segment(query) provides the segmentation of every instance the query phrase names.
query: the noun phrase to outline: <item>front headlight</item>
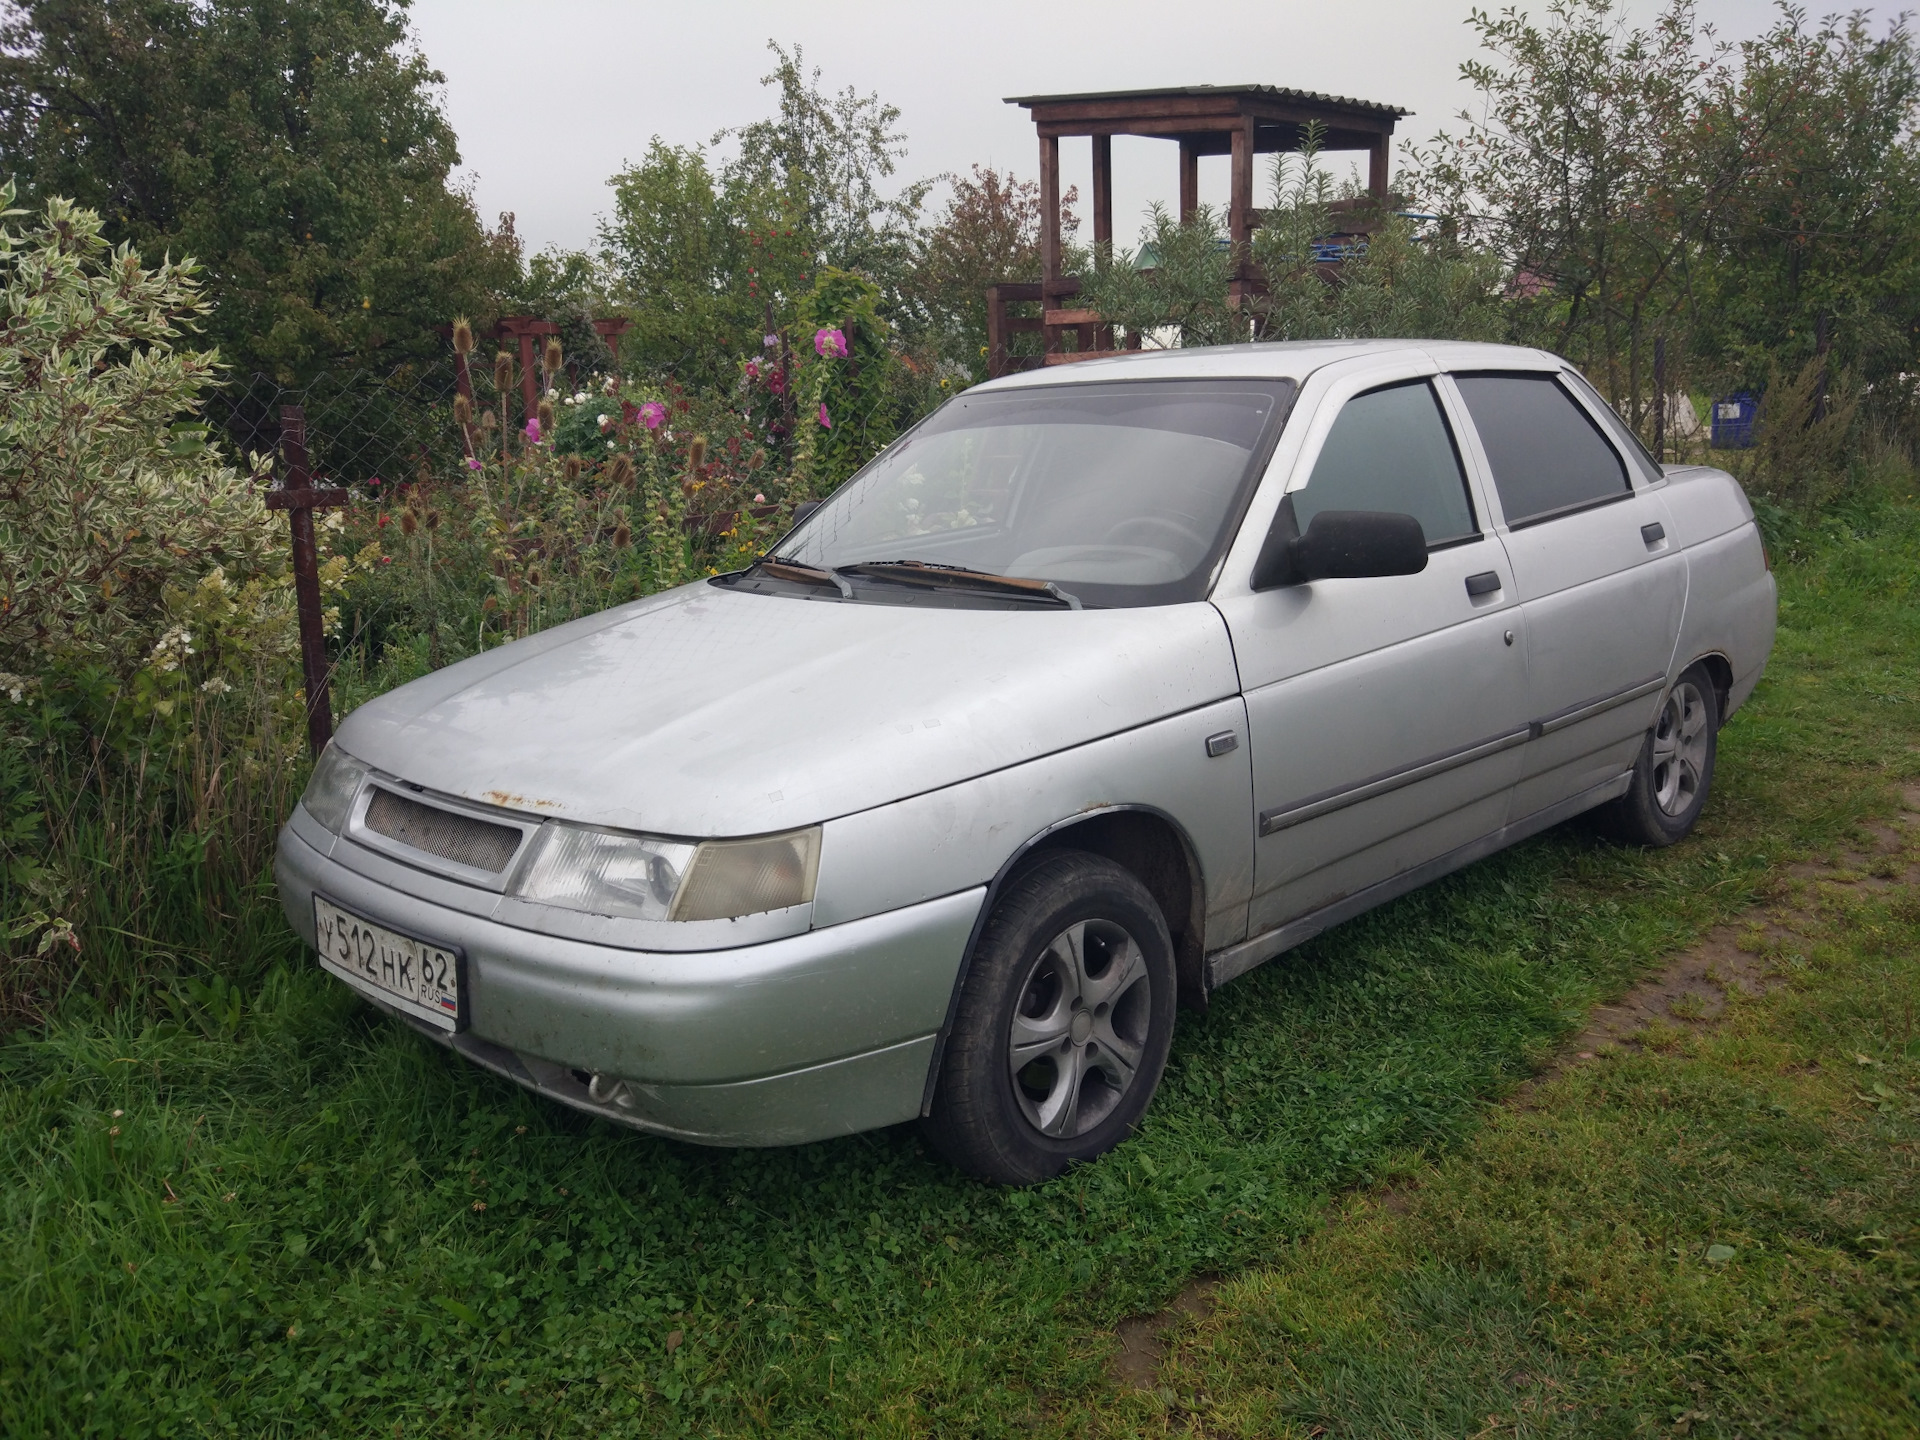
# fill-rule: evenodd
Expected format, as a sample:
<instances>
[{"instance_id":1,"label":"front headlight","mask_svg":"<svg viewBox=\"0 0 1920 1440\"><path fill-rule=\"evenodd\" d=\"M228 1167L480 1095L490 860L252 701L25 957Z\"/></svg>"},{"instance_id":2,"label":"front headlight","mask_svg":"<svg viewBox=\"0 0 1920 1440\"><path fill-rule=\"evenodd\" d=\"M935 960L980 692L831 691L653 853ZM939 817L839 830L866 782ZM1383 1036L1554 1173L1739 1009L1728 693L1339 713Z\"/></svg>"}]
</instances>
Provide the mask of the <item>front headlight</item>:
<instances>
[{"instance_id":1,"label":"front headlight","mask_svg":"<svg viewBox=\"0 0 1920 1440\"><path fill-rule=\"evenodd\" d=\"M523 899L596 914L655 920L666 919L696 846L691 844L554 823L544 826L534 854L514 889Z\"/></svg>"},{"instance_id":2,"label":"front headlight","mask_svg":"<svg viewBox=\"0 0 1920 1440\"><path fill-rule=\"evenodd\" d=\"M819 827L774 836L696 844L552 822L545 826L512 892L523 899L589 913L654 920L682 921L733 918L801 904L813 899L821 833Z\"/></svg>"},{"instance_id":3,"label":"front headlight","mask_svg":"<svg viewBox=\"0 0 1920 1440\"><path fill-rule=\"evenodd\" d=\"M336 741L329 744L316 763L300 803L314 820L336 835L343 830L354 798L370 767L345 753Z\"/></svg>"}]
</instances>

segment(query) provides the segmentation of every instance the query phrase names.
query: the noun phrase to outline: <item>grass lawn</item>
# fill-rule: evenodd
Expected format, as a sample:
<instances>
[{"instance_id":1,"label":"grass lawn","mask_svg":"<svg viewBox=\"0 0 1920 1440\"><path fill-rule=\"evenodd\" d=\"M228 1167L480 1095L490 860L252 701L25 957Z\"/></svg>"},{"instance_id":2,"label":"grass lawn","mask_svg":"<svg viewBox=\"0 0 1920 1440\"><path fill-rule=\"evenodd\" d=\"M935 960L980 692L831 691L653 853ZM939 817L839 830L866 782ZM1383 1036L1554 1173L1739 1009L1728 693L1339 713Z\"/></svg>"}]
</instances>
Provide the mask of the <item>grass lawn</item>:
<instances>
[{"instance_id":1,"label":"grass lawn","mask_svg":"<svg viewBox=\"0 0 1920 1440\"><path fill-rule=\"evenodd\" d=\"M7 1434L1018 1434L1199 1428L1211 1434L1912 1434L1920 1422L1915 1300L1919 919L1911 890L1819 895L1807 949L1769 957L1782 986L1708 1034L1581 1067L1540 1088L1526 1110L1496 1107L1586 1016L1708 928L1781 891L1789 859L1843 846L1920 774L1920 509L1892 505L1835 523L1782 573L1783 627L1770 678L1723 734L1716 795L1696 838L1662 854L1619 851L1567 826L1342 928L1227 988L1204 1019L1183 1015L1169 1074L1142 1134L1107 1159L1033 1192L1000 1191L959 1179L923 1154L910 1128L785 1151L714 1152L643 1137L545 1105L378 1018L296 952L233 958L241 986L106 1015L78 1002L0 1048L0 1430ZM1196 1274L1234 1275L1215 1313L1178 1334L1159 1390L1126 1392L1108 1376L1117 1320L1158 1307ZM1340 1201L1342 1191L1383 1180L1396 1202Z\"/></svg>"}]
</instances>

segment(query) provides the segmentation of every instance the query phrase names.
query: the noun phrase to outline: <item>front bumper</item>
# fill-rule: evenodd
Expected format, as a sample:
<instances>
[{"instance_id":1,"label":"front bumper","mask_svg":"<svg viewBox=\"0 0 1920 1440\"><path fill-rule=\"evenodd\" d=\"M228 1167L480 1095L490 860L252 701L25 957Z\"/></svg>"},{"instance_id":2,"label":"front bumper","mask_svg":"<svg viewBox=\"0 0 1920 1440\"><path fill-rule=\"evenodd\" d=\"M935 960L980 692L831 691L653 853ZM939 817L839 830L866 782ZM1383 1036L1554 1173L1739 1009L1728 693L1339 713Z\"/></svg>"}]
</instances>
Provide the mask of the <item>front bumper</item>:
<instances>
[{"instance_id":1,"label":"front bumper","mask_svg":"<svg viewBox=\"0 0 1920 1440\"><path fill-rule=\"evenodd\" d=\"M715 951L664 953L627 950L523 930L383 883L358 856L352 868L324 854L291 826L281 831L275 869L286 917L310 946L314 943L313 893L377 923L465 950L468 1027L452 1035L415 1021L417 1028L483 1066L569 1105L645 1130L712 1145L797 1144L897 1123L919 1115L929 1066L984 887L771 942Z\"/></svg>"}]
</instances>

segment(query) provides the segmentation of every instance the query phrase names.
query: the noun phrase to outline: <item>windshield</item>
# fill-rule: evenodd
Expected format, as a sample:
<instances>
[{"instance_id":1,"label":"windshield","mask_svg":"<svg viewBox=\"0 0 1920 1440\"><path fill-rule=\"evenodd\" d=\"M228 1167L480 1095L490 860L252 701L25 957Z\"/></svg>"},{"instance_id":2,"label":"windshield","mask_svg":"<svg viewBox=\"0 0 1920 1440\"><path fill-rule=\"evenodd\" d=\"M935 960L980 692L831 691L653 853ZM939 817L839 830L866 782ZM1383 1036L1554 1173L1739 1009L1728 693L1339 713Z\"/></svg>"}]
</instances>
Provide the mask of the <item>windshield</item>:
<instances>
[{"instance_id":1,"label":"windshield","mask_svg":"<svg viewBox=\"0 0 1920 1440\"><path fill-rule=\"evenodd\" d=\"M858 473L778 546L778 559L825 570L904 560L1049 583L1088 606L1154 605L1202 598L1223 552L1294 394L1294 381L1283 380L1080 382L964 395L950 402Z\"/></svg>"}]
</instances>

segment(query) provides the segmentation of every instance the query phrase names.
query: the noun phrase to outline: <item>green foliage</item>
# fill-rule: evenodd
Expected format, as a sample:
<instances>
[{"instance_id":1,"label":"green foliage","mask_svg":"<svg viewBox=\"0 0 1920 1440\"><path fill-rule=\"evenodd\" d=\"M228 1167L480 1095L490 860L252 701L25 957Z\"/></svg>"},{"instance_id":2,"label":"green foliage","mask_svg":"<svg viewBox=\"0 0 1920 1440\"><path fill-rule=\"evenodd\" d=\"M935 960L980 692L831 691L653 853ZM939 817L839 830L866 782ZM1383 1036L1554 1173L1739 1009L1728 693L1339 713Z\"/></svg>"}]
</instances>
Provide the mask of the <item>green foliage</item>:
<instances>
[{"instance_id":1,"label":"green foliage","mask_svg":"<svg viewBox=\"0 0 1920 1440\"><path fill-rule=\"evenodd\" d=\"M1667 342L1669 388L1696 381L1719 392L1762 385L1775 365L1793 374L1830 342L1838 368L1877 388L1881 411L1911 417L1911 386L1898 378L1920 367L1920 176L1914 139L1920 77L1910 25L1898 16L1876 37L1864 12L1810 24L1802 11L1784 7L1771 30L1737 48L1705 39L1692 0L1672 0L1649 27L1629 27L1608 0L1557 0L1541 23L1514 10L1472 17L1488 56L1462 67L1482 104L1417 159L1414 188L1457 220L1466 239L1492 248L1514 279L1509 307L1514 334L1573 357L1637 426L1651 416L1653 342Z\"/></svg>"},{"instance_id":2,"label":"green foliage","mask_svg":"<svg viewBox=\"0 0 1920 1440\"><path fill-rule=\"evenodd\" d=\"M448 186L458 159L454 136L430 92L443 78L407 47L406 0L29 0L10 9L0 40L0 165L16 174L30 197L69 196L105 215L110 237L131 242L143 255L193 254L217 280L207 327L230 365L295 382L344 364L383 367L439 348L432 329L453 313L487 314L519 264L510 237L487 237L466 195Z\"/></svg>"},{"instance_id":3,"label":"green foliage","mask_svg":"<svg viewBox=\"0 0 1920 1440\"><path fill-rule=\"evenodd\" d=\"M270 521L251 477L225 465L195 417L205 388L216 374L214 353L176 347L181 330L206 312L189 260L148 269L126 244L109 250L98 215L56 197L29 229L0 228L0 525L0 673L0 685L13 687L62 667L94 663L127 680L139 669L173 670L185 595L224 567L243 574L269 570L275 545ZM0 188L0 220L18 217L10 184Z\"/></svg>"},{"instance_id":4,"label":"green foliage","mask_svg":"<svg viewBox=\"0 0 1920 1440\"><path fill-rule=\"evenodd\" d=\"M827 268L797 307L792 347L798 357L794 475L810 494L825 495L865 463L932 402L897 350L892 328L880 313L880 287L857 273ZM836 331L847 347L846 355L825 353L823 335Z\"/></svg>"},{"instance_id":5,"label":"green foliage","mask_svg":"<svg viewBox=\"0 0 1920 1440\"><path fill-rule=\"evenodd\" d=\"M1236 268L1236 259L1218 214L1203 205L1183 224L1156 202L1151 208L1137 251L1090 255L1080 267L1082 290L1077 300L1130 333L1147 337L1170 327L1184 346L1237 343L1251 339L1250 317L1228 305L1228 287Z\"/></svg>"}]
</instances>

